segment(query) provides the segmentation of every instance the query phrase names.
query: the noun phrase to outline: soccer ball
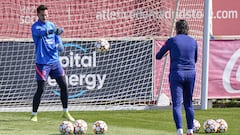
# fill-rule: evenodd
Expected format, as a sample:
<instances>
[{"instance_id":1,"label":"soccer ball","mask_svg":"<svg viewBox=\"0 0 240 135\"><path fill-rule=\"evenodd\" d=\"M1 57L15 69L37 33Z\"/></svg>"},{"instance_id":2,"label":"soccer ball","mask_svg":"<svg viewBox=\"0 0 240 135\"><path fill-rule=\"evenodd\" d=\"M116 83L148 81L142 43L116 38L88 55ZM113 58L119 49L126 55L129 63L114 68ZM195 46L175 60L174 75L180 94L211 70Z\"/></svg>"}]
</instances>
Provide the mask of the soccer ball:
<instances>
[{"instance_id":1,"label":"soccer ball","mask_svg":"<svg viewBox=\"0 0 240 135\"><path fill-rule=\"evenodd\" d=\"M63 121L59 126L59 130L62 135L69 135L73 134L74 128L72 123L68 121Z\"/></svg>"},{"instance_id":2,"label":"soccer ball","mask_svg":"<svg viewBox=\"0 0 240 135\"><path fill-rule=\"evenodd\" d=\"M109 42L105 39L101 39L95 43L95 45L97 52L104 52L109 51L110 47L110 46Z\"/></svg>"},{"instance_id":3,"label":"soccer ball","mask_svg":"<svg viewBox=\"0 0 240 135\"><path fill-rule=\"evenodd\" d=\"M223 133L227 131L228 127L228 126L227 122L223 119L217 119L216 121L218 124L217 133Z\"/></svg>"},{"instance_id":4,"label":"soccer ball","mask_svg":"<svg viewBox=\"0 0 240 135\"><path fill-rule=\"evenodd\" d=\"M76 135L85 134L87 131L87 124L84 120L78 119L80 120L76 120L73 124L74 130L74 134Z\"/></svg>"},{"instance_id":5,"label":"soccer ball","mask_svg":"<svg viewBox=\"0 0 240 135\"><path fill-rule=\"evenodd\" d=\"M101 120L96 121L93 125L93 132L96 134L102 134L106 133L108 128L107 124L103 121Z\"/></svg>"},{"instance_id":6,"label":"soccer ball","mask_svg":"<svg viewBox=\"0 0 240 135\"><path fill-rule=\"evenodd\" d=\"M195 119L194 118L193 125L194 123L193 131L194 133L198 133L200 130L201 125L199 121Z\"/></svg>"},{"instance_id":7,"label":"soccer ball","mask_svg":"<svg viewBox=\"0 0 240 135\"><path fill-rule=\"evenodd\" d=\"M216 121L212 119L209 119L204 122L204 126L203 127L205 132L208 133L215 133L216 132L218 127L218 123Z\"/></svg>"}]
</instances>

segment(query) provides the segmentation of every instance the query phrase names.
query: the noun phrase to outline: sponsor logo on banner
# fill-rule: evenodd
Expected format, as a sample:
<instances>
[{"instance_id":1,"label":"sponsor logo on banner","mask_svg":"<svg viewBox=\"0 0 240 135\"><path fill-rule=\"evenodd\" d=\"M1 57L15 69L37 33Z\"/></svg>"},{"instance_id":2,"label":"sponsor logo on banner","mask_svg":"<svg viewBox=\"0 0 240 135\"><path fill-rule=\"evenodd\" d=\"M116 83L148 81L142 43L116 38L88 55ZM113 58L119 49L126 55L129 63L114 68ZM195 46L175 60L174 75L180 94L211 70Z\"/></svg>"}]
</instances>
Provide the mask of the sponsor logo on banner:
<instances>
[{"instance_id":1,"label":"sponsor logo on banner","mask_svg":"<svg viewBox=\"0 0 240 135\"><path fill-rule=\"evenodd\" d=\"M240 87L239 89L237 88L232 87L231 82L232 78L231 80L231 75L233 72L234 67L239 59L240 59L240 49L238 49L231 57L227 64L226 63L226 68L225 66L222 78L222 82L225 90L230 93L240 93ZM240 66L238 66L238 67L235 74L236 74L236 81L240 81Z\"/></svg>"},{"instance_id":2,"label":"sponsor logo on banner","mask_svg":"<svg viewBox=\"0 0 240 135\"><path fill-rule=\"evenodd\" d=\"M83 74L85 73L78 74L77 72L73 72L73 73L66 75L66 81L69 87L76 87L78 86L86 88L87 89L80 89L78 93L71 95L69 95L69 98L75 98L81 96L87 92L89 90L101 89L103 86L107 75L106 74L100 75L102 74ZM59 58L63 68L88 68L97 67L96 60L96 51L94 51L93 50L92 55L89 56L83 55L83 56L79 53L75 53L71 51L70 52L68 56L60 56L60 58ZM70 44L68 43L63 45L66 47L73 47L80 50L84 54L88 51L84 48L77 44ZM57 84L55 80L49 77L48 80L48 84L51 86L57 86ZM56 95L60 96L60 92L56 90L53 90L53 93Z\"/></svg>"}]
</instances>

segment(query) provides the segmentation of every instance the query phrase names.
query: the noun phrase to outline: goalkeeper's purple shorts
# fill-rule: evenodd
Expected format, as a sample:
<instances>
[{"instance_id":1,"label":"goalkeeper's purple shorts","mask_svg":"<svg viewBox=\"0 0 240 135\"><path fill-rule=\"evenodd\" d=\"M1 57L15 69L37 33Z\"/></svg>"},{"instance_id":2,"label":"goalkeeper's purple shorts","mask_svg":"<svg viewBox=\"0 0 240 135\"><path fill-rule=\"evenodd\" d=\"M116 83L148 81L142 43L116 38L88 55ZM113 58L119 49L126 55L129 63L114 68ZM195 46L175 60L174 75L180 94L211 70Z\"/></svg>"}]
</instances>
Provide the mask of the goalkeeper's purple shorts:
<instances>
[{"instance_id":1,"label":"goalkeeper's purple shorts","mask_svg":"<svg viewBox=\"0 0 240 135\"><path fill-rule=\"evenodd\" d=\"M61 65L59 61L54 63L48 64L36 64L35 68L36 70L36 76L37 80L42 80L46 81L49 75L52 79L55 79L61 77L65 75L64 70Z\"/></svg>"}]
</instances>

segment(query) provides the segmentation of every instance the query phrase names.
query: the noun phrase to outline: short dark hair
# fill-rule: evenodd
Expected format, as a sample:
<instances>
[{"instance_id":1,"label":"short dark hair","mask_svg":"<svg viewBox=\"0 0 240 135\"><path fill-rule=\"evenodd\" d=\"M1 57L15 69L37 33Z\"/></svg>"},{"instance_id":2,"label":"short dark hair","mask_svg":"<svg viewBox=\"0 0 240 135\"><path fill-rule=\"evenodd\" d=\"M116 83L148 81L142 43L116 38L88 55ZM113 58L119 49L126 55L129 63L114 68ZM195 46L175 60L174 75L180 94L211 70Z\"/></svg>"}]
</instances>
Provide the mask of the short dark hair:
<instances>
[{"instance_id":1,"label":"short dark hair","mask_svg":"<svg viewBox=\"0 0 240 135\"><path fill-rule=\"evenodd\" d=\"M43 10L48 10L47 6L43 5L39 5L37 9L37 13L41 13L39 12Z\"/></svg>"},{"instance_id":2,"label":"short dark hair","mask_svg":"<svg viewBox=\"0 0 240 135\"><path fill-rule=\"evenodd\" d=\"M177 34L183 34L188 35L189 27L187 21L183 19L179 20L176 22L176 30Z\"/></svg>"}]
</instances>

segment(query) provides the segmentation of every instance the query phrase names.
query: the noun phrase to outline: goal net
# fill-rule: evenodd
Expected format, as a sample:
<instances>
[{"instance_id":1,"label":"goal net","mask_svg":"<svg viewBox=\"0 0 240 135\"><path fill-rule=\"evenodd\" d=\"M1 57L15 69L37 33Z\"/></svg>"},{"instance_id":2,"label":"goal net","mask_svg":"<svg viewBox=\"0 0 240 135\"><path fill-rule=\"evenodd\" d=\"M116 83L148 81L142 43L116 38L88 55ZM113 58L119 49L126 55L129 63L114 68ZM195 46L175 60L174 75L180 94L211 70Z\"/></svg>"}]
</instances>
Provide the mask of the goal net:
<instances>
[{"instance_id":1,"label":"goal net","mask_svg":"<svg viewBox=\"0 0 240 135\"><path fill-rule=\"evenodd\" d=\"M130 0L126 1L112 0L46 0L42 1L38 0L10 0L1 3L0 28L0 111L31 111L32 99L37 88L35 76L35 66L34 45L31 36L31 25L38 19L36 15L36 9L38 5L43 4L48 5L49 16L49 20L55 23L55 25L64 28L64 33L62 36L65 49L64 53L60 53L60 61L66 73L66 79L68 84L69 98L69 110L96 110L147 109L156 104L157 99L162 94L166 94L170 99L168 79L168 73L169 63L168 59L160 61L155 61L155 54L167 38L174 35L174 24L177 19L185 19L189 22L190 28L190 35L196 38L199 42L199 60L197 66L197 73L196 86L194 96L195 99L200 99L201 82L201 54L203 30L203 0ZM61 104L59 95L59 88L54 80L49 78L43 94L39 111L61 110ZM101 38L106 38L109 42L111 46L110 51L103 53L96 52L95 47L95 42Z\"/></svg>"}]
</instances>

